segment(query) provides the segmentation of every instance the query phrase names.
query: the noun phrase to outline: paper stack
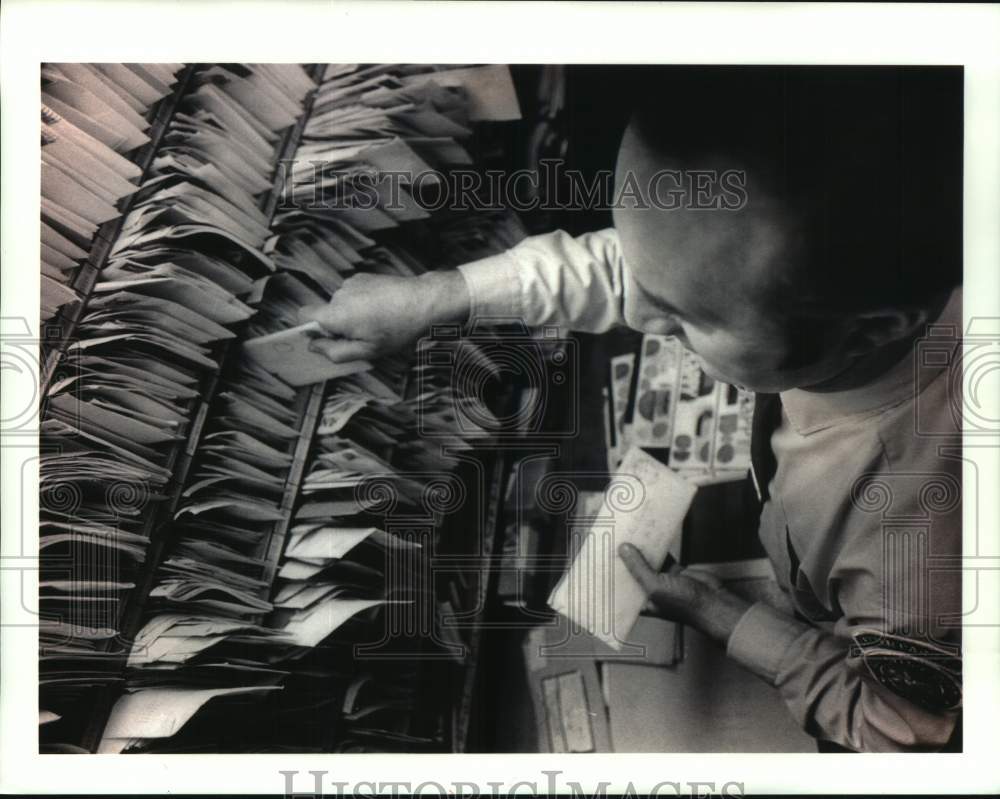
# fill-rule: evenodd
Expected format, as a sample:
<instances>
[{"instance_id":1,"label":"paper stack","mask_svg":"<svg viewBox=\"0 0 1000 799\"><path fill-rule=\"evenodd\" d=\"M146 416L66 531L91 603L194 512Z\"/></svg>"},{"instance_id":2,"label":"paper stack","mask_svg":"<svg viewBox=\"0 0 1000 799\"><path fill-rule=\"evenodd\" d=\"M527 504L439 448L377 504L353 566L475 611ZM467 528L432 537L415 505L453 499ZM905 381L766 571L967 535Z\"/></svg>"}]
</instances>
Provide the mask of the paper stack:
<instances>
[{"instance_id":1,"label":"paper stack","mask_svg":"<svg viewBox=\"0 0 1000 799\"><path fill-rule=\"evenodd\" d=\"M48 608L77 609L43 633L44 729L56 728L74 714L67 687L113 686L118 695L100 749L107 752L410 750L435 745L436 727L415 725L420 671L405 646L421 646L427 635L412 627L370 662L354 658L360 647L379 647L380 635L436 606L430 585L418 579L450 501L464 496L455 476L456 457L496 426L477 397L476 416L444 367L411 370L408 356L342 366L308 360L310 339L324 331L300 325L299 308L327 301L354 272L408 275L459 263L512 245L524 232L510 214L426 211L411 183L403 182L401 201L362 208L307 202L317 192L355 192L357 177L379 170L446 172L471 163L468 147L479 120L513 118L519 113L506 67L342 66L327 69L294 160L277 163L284 132L302 113L313 83L298 65L224 65L197 69L125 218L52 387L44 428L43 547L88 570L84 580L46 571L43 595ZM123 598L155 568L135 642L118 642ZM87 666L111 648L128 650L126 673ZM421 524L402 528L399 513L422 512ZM307 421L322 391L324 404L316 430ZM146 563L153 522L158 543L156 563ZM275 185L284 191L275 216L267 214ZM191 463L179 488L175 468L187 456ZM205 385L215 385L211 403L201 401ZM171 520L155 509L170 499ZM447 349L456 343L431 341L423 346ZM380 505L388 487L396 504ZM100 557L79 555L81 545Z\"/></svg>"},{"instance_id":2,"label":"paper stack","mask_svg":"<svg viewBox=\"0 0 1000 799\"><path fill-rule=\"evenodd\" d=\"M50 320L59 308L80 299L73 285L77 268L90 252L91 243L102 224L120 216L119 201L135 193L142 170L124 155L149 142L147 112L157 102L169 94L182 64L49 64L42 64L41 158L41 321Z\"/></svg>"},{"instance_id":3,"label":"paper stack","mask_svg":"<svg viewBox=\"0 0 1000 799\"><path fill-rule=\"evenodd\" d=\"M130 209L49 388L47 412L42 424L41 545L45 580L41 604L45 616L55 620L42 626L42 705L65 718L46 727L69 730L82 689L122 679L106 655L120 653L123 609L142 576L158 506L170 497L177 452L189 435L205 377L218 369L224 342L235 337L234 327L255 313L247 301L257 280L275 270L262 248L269 228L257 206L257 196L270 189L281 128L295 122L294 108L301 112L308 79L300 66L231 67L200 71L183 99L143 184L134 191ZM214 540L193 542L171 554L151 601L188 610L251 608L258 614L270 605L251 594L263 589L246 576L242 553ZM253 85L255 96L282 97L283 116L246 105L246 85ZM136 68L64 68L74 81L95 78L94 70L126 79ZM105 124L127 136L106 140L109 147L123 151L143 142L109 115ZM205 581L206 563L212 559L231 565L238 578ZM67 87L60 85L58 96L71 105ZM102 133L102 124L89 128L94 135ZM71 196L64 186L55 198ZM105 670L95 677L95 662Z\"/></svg>"},{"instance_id":4,"label":"paper stack","mask_svg":"<svg viewBox=\"0 0 1000 799\"><path fill-rule=\"evenodd\" d=\"M447 367L408 369L410 357L379 359L350 374L337 373L332 364L309 364L301 379L263 348L273 342L287 343L291 337L271 334L246 343L256 362L292 382L312 382L320 375L329 381L315 438L272 595L275 611L269 619L303 649L284 665L294 672L280 700L296 706L310 702L302 675L323 673L335 663L351 673L335 680L343 694L336 737L339 751L391 751L428 745L414 730L418 685L414 648L429 646L426 612L436 606L432 589L423 577L436 541L437 526L449 509L447 497L463 497L453 453L467 450L497 424L486 409L477 417L464 412L467 402ZM471 134L468 91L427 68L385 66L366 68L330 68L319 92L286 186L287 208L279 211L279 234L268 248L273 259L323 296L333 296L345 279L357 272L410 276L500 251L525 235L510 214L453 214L424 210L405 182L395 204L382 197L377 205L359 210L346 201L360 175L396 170L412 177L472 163L465 145ZM455 351L461 340L428 338L420 347Z\"/></svg>"}]
</instances>

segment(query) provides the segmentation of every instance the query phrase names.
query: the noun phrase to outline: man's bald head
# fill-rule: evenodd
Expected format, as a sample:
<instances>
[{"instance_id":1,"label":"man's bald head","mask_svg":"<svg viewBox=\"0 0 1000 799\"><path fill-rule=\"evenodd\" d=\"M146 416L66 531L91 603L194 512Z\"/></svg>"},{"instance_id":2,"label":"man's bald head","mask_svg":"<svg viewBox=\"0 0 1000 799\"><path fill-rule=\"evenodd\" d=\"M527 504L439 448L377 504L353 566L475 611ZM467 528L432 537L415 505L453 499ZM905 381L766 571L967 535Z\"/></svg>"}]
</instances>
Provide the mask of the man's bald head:
<instances>
[{"instance_id":1,"label":"man's bald head","mask_svg":"<svg viewBox=\"0 0 1000 799\"><path fill-rule=\"evenodd\" d=\"M733 300L771 306L779 299L774 287L784 284L801 259L796 257L796 229L792 214L771 187L766 165L712 151L699 155L667 153L649 140L633 122L624 134L616 167L616 196L622 200L613 215L631 266L654 280L653 271L659 266L675 286L681 273L693 292L693 300L708 309ZM752 195L747 193L746 186L753 186Z\"/></svg>"},{"instance_id":2,"label":"man's bald head","mask_svg":"<svg viewBox=\"0 0 1000 799\"><path fill-rule=\"evenodd\" d=\"M891 67L665 67L647 70L637 84L636 110L620 156L630 156L640 151L648 168L658 163L680 169L745 170L746 196L748 214L779 215L797 256L782 267L785 299L818 311L855 311L894 305L926 305L961 283L962 154L962 73L957 68Z\"/></svg>"},{"instance_id":3,"label":"man's bald head","mask_svg":"<svg viewBox=\"0 0 1000 799\"><path fill-rule=\"evenodd\" d=\"M911 334L922 318L931 318L961 279L961 73L950 69L897 68L662 68L647 75L634 118L624 136L617 165L614 219L634 284L626 294L626 318L643 330L681 334L717 375L764 390L821 383L867 351ZM663 174L672 187L682 190L681 202L662 205ZM739 173L741 192L726 192L725 174Z\"/></svg>"}]
</instances>

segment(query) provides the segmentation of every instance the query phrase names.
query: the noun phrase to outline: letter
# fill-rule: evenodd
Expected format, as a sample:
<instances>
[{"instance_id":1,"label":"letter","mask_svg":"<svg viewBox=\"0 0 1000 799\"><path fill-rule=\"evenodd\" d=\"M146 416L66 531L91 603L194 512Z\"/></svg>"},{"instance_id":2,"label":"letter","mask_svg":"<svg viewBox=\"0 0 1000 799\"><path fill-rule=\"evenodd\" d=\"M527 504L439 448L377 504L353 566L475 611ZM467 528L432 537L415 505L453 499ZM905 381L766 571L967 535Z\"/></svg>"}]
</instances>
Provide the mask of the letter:
<instances>
[{"instance_id":1,"label":"letter","mask_svg":"<svg viewBox=\"0 0 1000 799\"><path fill-rule=\"evenodd\" d=\"M598 785L591 796L591 799L598 799L607 795L607 788L610 786L610 782L602 781ZM581 783L573 781L567 781L567 785L570 786L574 796L581 797L588 795L584 791Z\"/></svg>"},{"instance_id":2,"label":"letter","mask_svg":"<svg viewBox=\"0 0 1000 799\"><path fill-rule=\"evenodd\" d=\"M503 183L506 173L504 170L486 170L486 177L489 185L488 196L488 201L484 210L503 210L504 207L502 202L503 188Z\"/></svg>"},{"instance_id":3,"label":"letter","mask_svg":"<svg viewBox=\"0 0 1000 799\"><path fill-rule=\"evenodd\" d=\"M510 208L516 211L523 212L534 210L538 204L538 173L528 169L519 169L512 173L504 188L505 204ZM526 202L520 199L516 191L517 183L523 178L527 178L530 188L530 199Z\"/></svg>"},{"instance_id":4,"label":"letter","mask_svg":"<svg viewBox=\"0 0 1000 799\"><path fill-rule=\"evenodd\" d=\"M279 204L282 210L298 209L302 207L295 200L293 189L294 183L291 176L291 168L295 162L295 158L279 159L276 181L281 187Z\"/></svg>"},{"instance_id":5,"label":"letter","mask_svg":"<svg viewBox=\"0 0 1000 799\"><path fill-rule=\"evenodd\" d=\"M554 770L550 771L542 770L542 772L547 778L547 789L546 793L551 796L558 793L556 782L558 776L563 773L562 770Z\"/></svg>"},{"instance_id":6,"label":"letter","mask_svg":"<svg viewBox=\"0 0 1000 799\"><path fill-rule=\"evenodd\" d=\"M723 171L720 177L719 186L721 193L721 207L725 210L739 210L747 204L746 180L746 172L742 170L731 170Z\"/></svg>"},{"instance_id":7,"label":"letter","mask_svg":"<svg viewBox=\"0 0 1000 799\"><path fill-rule=\"evenodd\" d=\"M539 170L541 174L541 181L542 188L540 192L543 210L555 210L565 207L559 204L559 178L563 161L555 158L544 158L539 160Z\"/></svg>"},{"instance_id":8,"label":"letter","mask_svg":"<svg viewBox=\"0 0 1000 799\"><path fill-rule=\"evenodd\" d=\"M435 170L421 172L416 175L412 184L412 193L424 210L430 212L438 211L444 208L448 200L448 193L440 174ZM428 203L423 189L424 181L430 181L436 188L437 194L434 202Z\"/></svg>"},{"instance_id":9,"label":"letter","mask_svg":"<svg viewBox=\"0 0 1000 799\"><path fill-rule=\"evenodd\" d=\"M377 189L378 181L377 172L365 170L357 174L351 186L356 190L350 194L350 208L362 210L370 210L378 207L379 201L379 194Z\"/></svg>"},{"instance_id":10,"label":"letter","mask_svg":"<svg viewBox=\"0 0 1000 799\"><path fill-rule=\"evenodd\" d=\"M314 792L310 794L295 792L292 785L294 775L300 773L296 770L292 771L279 770L279 774L284 775L284 796L288 799L305 799L310 796L313 799L319 799L323 796L322 781L323 776L327 774L327 771L310 771L314 778Z\"/></svg>"},{"instance_id":11,"label":"letter","mask_svg":"<svg viewBox=\"0 0 1000 799\"><path fill-rule=\"evenodd\" d=\"M355 784L354 789L354 795L374 799L379 795L375 783L371 781L363 781ZM362 789L362 786L368 787L369 791L365 793Z\"/></svg>"},{"instance_id":12,"label":"letter","mask_svg":"<svg viewBox=\"0 0 1000 799\"><path fill-rule=\"evenodd\" d=\"M391 170L387 171L382 171L378 173L380 187L384 183L388 183L388 202L384 204L383 208L387 210L406 210L406 206L401 202L401 189L403 178L409 176L408 172L401 170ZM383 189L382 195L384 198L385 194Z\"/></svg>"},{"instance_id":13,"label":"letter","mask_svg":"<svg viewBox=\"0 0 1000 799\"><path fill-rule=\"evenodd\" d=\"M718 197L713 197L712 189L717 181L715 170L689 170L687 174L689 185L688 210L713 210L718 208L720 203Z\"/></svg>"},{"instance_id":14,"label":"letter","mask_svg":"<svg viewBox=\"0 0 1000 799\"><path fill-rule=\"evenodd\" d=\"M324 171L329 166L328 162L321 160L311 160L313 174L312 179L312 196L305 206L307 209L312 208L323 208L325 191L323 179ZM291 182L294 183L294 177L290 177Z\"/></svg>"},{"instance_id":15,"label":"letter","mask_svg":"<svg viewBox=\"0 0 1000 799\"><path fill-rule=\"evenodd\" d=\"M571 170L566 173L569 180L570 195L568 208L581 208L589 210L604 209L608 208L608 200L612 192L613 182L613 173L607 170L601 170L596 173L591 183L588 187L582 174L579 170Z\"/></svg>"},{"instance_id":16,"label":"letter","mask_svg":"<svg viewBox=\"0 0 1000 799\"><path fill-rule=\"evenodd\" d=\"M700 799L706 799L714 793L715 787L714 781L710 782L700 781L689 781L688 785L691 791L691 795L697 797ZM703 787L709 790L705 793L701 793L699 789Z\"/></svg>"},{"instance_id":17,"label":"letter","mask_svg":"<svg viewBox=\"0 0 1000 799\"><path fill-rule=\"evenodd\" d=\"M683 177L681 170L665 169L658 171L651 177L648 188L653 206L661 210L679 210L682 206L682 201L686 194L682 183ZM660 180L669 177L676 187L667 191L667 201L662 201L659 191Z\"/></svg>"},{"instance_id":18,"label":"letter","mask_svg":"<svg viewBox=\"0 0 1000 799\"><path fill-rule=\"evenodd\" d=\"M481 186L481 180L479 174L473 170L465 169L460 170L456 169L450 175L452 182L454 195L451 209L461 211L478 210L478 199L474 191Z\"/></svg>"},{"instance_id":19,"label":"letter","mask_svg":"<svg viewBox=\"0 0 1000 799\"><path fill-rule=\"evenodd\" d=\"M615 207L621 209L625 208L624 201L627 196L632 198L633 203L630 207L636 209L648 209L649 205L643 197L636 177L631 170L626 173L625 179L615 199Z\"/></svg>"}]
</instances>

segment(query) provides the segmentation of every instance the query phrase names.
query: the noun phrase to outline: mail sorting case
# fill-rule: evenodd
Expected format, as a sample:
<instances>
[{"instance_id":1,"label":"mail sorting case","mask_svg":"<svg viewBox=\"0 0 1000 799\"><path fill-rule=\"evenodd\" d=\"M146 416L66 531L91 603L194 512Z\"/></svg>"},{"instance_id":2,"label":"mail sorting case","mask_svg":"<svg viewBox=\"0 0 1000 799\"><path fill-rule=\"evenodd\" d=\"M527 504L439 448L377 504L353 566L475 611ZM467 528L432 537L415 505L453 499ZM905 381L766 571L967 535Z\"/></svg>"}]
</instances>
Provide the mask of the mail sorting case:
<instances>
[{"instance_id":1,"label":"mail sorting case","mask_svg":"<svg viewBox=\"0 0 1000 799\"><path fill-rule=\"evenodd\" d=\"M480 552L494 552L505 457L489 445L490 409L454 381L454 363L465 358L490 371L489 332L469 343L452 330L422 342L418 352L378 360L357 372L302 386L291 386L264 368L243 343L294 328L301 305L324 302L355 272L413 275L502 251L525 235L517 219L508 212L428 212L407 187L370 207L315 201L329 190L347 191L364 170L448 173L474 163L474 132L517 113L507 68L382 65L122 65L46 64L42 71L42 315L44 340L40 486L40 750L46 752L442 751L463 748L479 641L477 630L454 622L481 607L489 576L481 563L437 575L432 556L455 525L481 536ZM508 96L507 109L489 111L476 93L484 77Z\"/></svg>"}]
</instances>

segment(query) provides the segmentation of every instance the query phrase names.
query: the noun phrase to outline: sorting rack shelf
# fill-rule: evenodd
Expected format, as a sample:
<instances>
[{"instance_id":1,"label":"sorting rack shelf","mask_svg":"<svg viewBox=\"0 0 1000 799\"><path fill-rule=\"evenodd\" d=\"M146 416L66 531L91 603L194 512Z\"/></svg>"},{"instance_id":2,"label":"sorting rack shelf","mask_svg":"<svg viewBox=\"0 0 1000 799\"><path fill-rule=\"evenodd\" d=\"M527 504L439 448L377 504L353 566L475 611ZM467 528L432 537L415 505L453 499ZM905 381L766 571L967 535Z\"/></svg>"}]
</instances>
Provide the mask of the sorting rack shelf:
<instances>
[{"instance_id":1,"label":"sorting rack shelf","mask_svg":"<svg viewBox=\"0 0 1000 799\"><path fill-rule=\"evenodd\" d=\"M219 344L212 354L219 367L204 374L189 410L187 428L166 454L163 465L172 473L163 498L149 509L142 529L149 541L146 558L134 588L118 608L117 626L126 649L105 647L95 668L123 676L128 656L127 643L134 639L144 621L147 603L159 568L170 544L176 515L203 436L207 419L235 355L240 337L238 328L236 338ZM289 445L293 459L285 481L281 504L282 518L276 522L262 549L267 563L262 576L272 590L301 491L328 384L324 382L299 390L291 406L297 411L299 437ZM86 311L87 304L132 205L132 197L123 200L121 216L103 226L95 238L89 256L74 278L73 287L82 300L64 309L49 323L51 334L45 357L42 382L41 414L45 411L45 393L58 373L60 363ZM443 723L440 747L465 752L473 712L483 630L472 629L467 640L468 650L458 679L453 679L454 660L446 664L439 691ZM486 465L486 508L484 521L490 550L485 570L479 574L470 602L484 608L492 580L492 566L498 547L503 485L509 465L509 454L497 450ZM154 108L149 143L135 154L142 173L140 184L144 183L173 117L194 80L200 65L187 65L180 74L174 91ZM123 680L94 689L84 700L86 710L78 743L87 750L96 752L112 709L123 688ZM272 225L285 187L279 181L280 164L294 156L307 124L316 90L307 97L302 115L284 134L278 149L272 189L260 198L260 207ZM320 83L325 65L316 64L307 68L315 83ZM403 387L404 394L413 390L409 383Z\"/></svg>"},{"instance_id":2,"label":"sorting rack shelf","mask_svg":"<svg viewBox=\"0 0 1000 799\"><path fill-rule=\"evenodd\" d=\"M150 542L140 580L125 603L121 604L118 628L124 642L132 641L140 629L146 603L169 538L169 534L193 460L201 440L209 410L215 398L221 377L238 338L224 341L216 350L216 358L219 368L206 374L200 384L198 395L192 402L193 407L188 417L191 421L184 437L169 453L165 465L173 473L167 489L168 498L149 514L144 530ZM96 751L118 692L111 686L98 691L81 744L85 749ZM278 151L277 165L294 155L309 115L314 94L314 89L306 99L303 112L297 123L284 133ZM272 223L283 188L276 179L271 190L261 198L260 206ZM112 671L123 671L128 655L127 651L106 654L103 667ZM302 421L304 434L310 408L316 403L304 402ZM171 99L170 116L182 98L179 90ZM152 149L144 158L144 174L156 153ZM193 68L185 68L184 88L189 85ZM165 116L164 128L150 145L159 143L170 119ZM309 73L315 80L321 67L314 65ZM113 242L113 238L105 247L102 265ZM89 278L91 289L96 280L96 271L93 278ZM311 426L315 427L315 409ZM308 396L310 390L304 390L303 395ZM300 468L297 479L302 479Z\"/></svg>"},{"instance_id":3,"label":"sorting rack shelf","mask_svg":"<svg viewBox=\"0 0 1000 799\"><path fill-rule=\"evenodd\" d=\"M54 318L47 323L45 340L48 345L41 374L40 415L44 414L47 392L67 347L72 340L78 323L83 316L98 276L105 266L113 246L131 209L134 194L122 199L121 215L103 224L95 236L87 259L79 268L72 282L72 288L80 297L80 301L64 306ZM151 140L135 151L134 163L141 169L140 186L145 181L157 152L178 107L189 87L199 65L189 64L182 70L172 93L161 100L150 111L151 124L147 134Z\"/></svg>"},{"instance_id":4,"label":"sorting rack shelf","mask_svg":"<svg viewBox=\"0 0 1000 799\"><path fill-rule=\"evenodd\" d=\"M286 483L280 507L282 518L275 525L266 548L267 567L263 578L272 586L287 542L287 535L292 523L293 513L300 494L302 481L308 461L308 457L322 408L327 382L323 381L310 387L303 392L306 399L306 403L300 426L300 434L293 452L293 462Z\"/></svg>"},{"instance_id":5,"label":"sorting rack shelf","mask_svg":"<svg viewBox=\"0 0 1000 799\"><path fill-rule=\"evenodd\" d=\"M484 520L487 546L486 558L481 566L476 585L475 607L485 610L488 606L487 597L491 589L495 587L496 571L494 567L500 552L502 525L501 513L503 501L503 490L510 466L510 453L498 449L494 454L487 486L488 490L486 511ZM467 752L471 720L475 703L479 663L483 644L484 628L479 624L471 629L467 645L469 650L464 662L456 696L452 706L451 748L454 753Z\"/></svg>"}]
</instances>

